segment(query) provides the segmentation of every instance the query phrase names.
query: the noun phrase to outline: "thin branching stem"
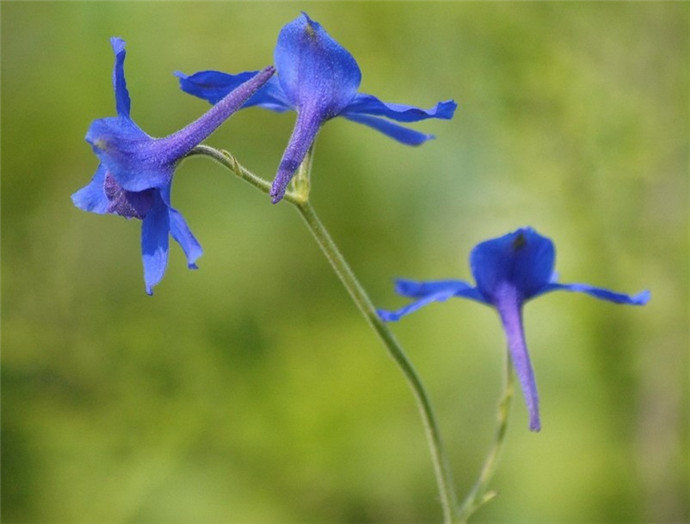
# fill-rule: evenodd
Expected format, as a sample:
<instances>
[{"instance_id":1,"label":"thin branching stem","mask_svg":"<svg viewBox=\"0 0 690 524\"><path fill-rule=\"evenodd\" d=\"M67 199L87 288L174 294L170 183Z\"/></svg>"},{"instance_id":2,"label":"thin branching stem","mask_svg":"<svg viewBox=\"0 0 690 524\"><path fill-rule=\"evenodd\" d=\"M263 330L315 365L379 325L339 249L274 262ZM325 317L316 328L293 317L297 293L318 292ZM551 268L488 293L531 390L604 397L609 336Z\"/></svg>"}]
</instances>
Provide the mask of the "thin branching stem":
<instances>
[{"instance_id":1,"label":"thin branching stem","mask_svg":"<svg viewBox=\"0 0 690 524\"><path fill-rule=\"evenodd\" d=\"M484 504L495 496L495 492L489 490L489 484L492 479L496 469L507 431L510 407L513 394L513 379L510 353L506 351L504 368L503 391L497 407L497 425L493 443L486 458L477 481L466 497L460 509L459 523L466 523L471 515Z\"/></svg>"},{"instance_id":2,"label":"thin branching stem","mask_svg":"<svg viewBox=\"0 0 690 524\"><path fill-rule=\"evenodd\" d=\"M444 522L450 524L458 521L459 517L451 471L441 438L439 429L429 397L415 369L388 327L379 317L373 304L309 202L307 185L307 191L287 192L283 198L295 206L324 254L352 299L368 323L377 334L390 355L400 368L414 394L424 425L425 432L430 450L442 506ZM269 193L272 184L243 167L230 153L202 145L197 147L189 154L200 154L208 156L219 162L244 180L265 193Z\"/></svg>"},{"instance_id":3,"label":"thin branching stem","mask_svg":"<svg viewBox=\"0 0 690 524\"><path fill-rule=\"evenodd\" d=\"M316 214L310 203L308 201L297 205L297 208L329 262L360 311L384 344L389 354L399 366L414 394L422 417L430 449L442 505L445 523L450 523L456 520L457 507L452 477L433 410L429 398L417 373L392 333L378 315L371 301Z\"/></svg>"}]
</instances>

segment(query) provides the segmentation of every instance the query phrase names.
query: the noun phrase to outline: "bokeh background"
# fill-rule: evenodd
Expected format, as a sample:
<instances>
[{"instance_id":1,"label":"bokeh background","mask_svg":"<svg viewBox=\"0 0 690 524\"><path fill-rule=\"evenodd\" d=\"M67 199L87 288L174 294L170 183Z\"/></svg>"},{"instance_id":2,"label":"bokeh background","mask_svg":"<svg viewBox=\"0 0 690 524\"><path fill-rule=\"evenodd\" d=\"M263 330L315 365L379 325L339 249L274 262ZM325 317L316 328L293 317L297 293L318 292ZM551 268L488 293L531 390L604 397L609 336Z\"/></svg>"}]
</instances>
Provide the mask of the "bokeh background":
<instances>
[{"instance_id":1,"label":"bokeh background","mask_svg":"<svg viewBox=\"0 0 690 524\"><path fill-rule=\"evenodd\" d=\"M460 106L453 121L427 121L415 126L438 137L420 148L405 147L365 127L341 119L329 122L319 136L314 164L312 202L378 307L395 308L406 302L393 294L392 278L470 278L466 257L476 243L529 224L556 242L561 280L585 282L631 293L651 288L653 300L643 308L618 306L567 293L545 295L526 306L525 324L542 400L543 432L530 434L521 394L516 394L506 445L493 486L500 495L475 516L476 522L687 522L690 518L688 435L688 275L689 3L256 2L2 2L2 522L86 523L163 522L438 522L441 514L421 422L402 376L350 301L290 204L271 205L267 197L205 158L187 159L177 171L172 198L205 248L198 272L187 271L179 246L172 245L168 272L152 298L144 294L137 222L85 213L72 207L69 195L89 181L98 163L83 138L92 119L113 115L111 35L127 40L126 70L135 121L152 136L167 136L201 114L208 105L179 91L173 72L212 69L238 72L270 65L278 30L305 9L356 57L364 75L361 90L391 101L430 107L439 100L455 98ZM426 308L392 327L430 390L461 495L472 485L492 437L505 345L495 313L477 303L456 300ZM207 143L229 149L250 169L272 179L295 117L252 108L234 115Z\"/></svg>"}]
</instances>

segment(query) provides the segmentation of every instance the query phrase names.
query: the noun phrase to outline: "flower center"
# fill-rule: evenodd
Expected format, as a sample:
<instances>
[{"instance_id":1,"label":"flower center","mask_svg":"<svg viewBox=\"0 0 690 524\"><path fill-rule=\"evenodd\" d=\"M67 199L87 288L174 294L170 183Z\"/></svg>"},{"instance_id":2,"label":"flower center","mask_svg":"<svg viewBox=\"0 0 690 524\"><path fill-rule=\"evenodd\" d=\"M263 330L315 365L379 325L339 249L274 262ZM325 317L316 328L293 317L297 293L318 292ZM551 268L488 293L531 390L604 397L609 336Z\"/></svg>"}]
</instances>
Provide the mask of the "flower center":
<instances>
[{"instance_id":1,"label":"flower center","mask_svg":"<svg viewBox=\"0 0 690 524\"><path fill-rule=\"evenodd\" d=\"M107 172L104 183L104 192L109 201L108 212L122 216L126 218L134 218L143 219L151 208L153 206L155 189L148 189L138 192L132 192L124 190L117 182L111 174Z\"/></svg>"}]
</instances>

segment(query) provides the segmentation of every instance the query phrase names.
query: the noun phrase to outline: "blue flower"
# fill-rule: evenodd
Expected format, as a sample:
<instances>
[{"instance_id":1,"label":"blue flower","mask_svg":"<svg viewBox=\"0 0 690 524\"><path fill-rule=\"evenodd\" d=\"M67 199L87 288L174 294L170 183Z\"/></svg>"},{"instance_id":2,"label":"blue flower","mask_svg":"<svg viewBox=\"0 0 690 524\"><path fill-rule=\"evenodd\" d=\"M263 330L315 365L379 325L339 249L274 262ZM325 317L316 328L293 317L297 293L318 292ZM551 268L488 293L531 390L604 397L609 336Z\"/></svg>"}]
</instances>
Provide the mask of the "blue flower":
<instances>
[{"instance_id":1,"label":"blue flower","mask_svg":"<svg viewBox=\"0 0 690 524\"><path fill-rule=\"evenodd\" d=\"M264 84L275 73L272 66L250 76L204 115L181 130L165 138L153 138L140 129L130 117L130 100L124 76L125 42L119 38L110 38L115 57L113 76L117 116L95 120L91 125L86 136L100 162L96 172L89 184L72 195L73 202L80 209L101 214L113 214L142 220L141 242L146 292L152 295L152 288L162 280L167 264L169 235L181 245L190 268L196 268L195 261L202 253L201 246L189 229L182 215L170 206L170 195L173 173L178 162L207 137Z\"/></svg>"},{"instance_id":2,"label":"blue flower","mask_svg":"<svg viewBox=\"0 0 690 524\"><path fill-rule=\"evenodd\" d=\"M394 321L434 301L444 301L452 297L465 297L485 304L497 309L506 335L509 352L525 398L530 418L529 428L537 432L540 428L540 421L537 390L523 331L522 318L522 304L535 297L554 290L576 291L588 294L597 298L621 304L644 305L649 299L651 294L647 291L631 296L584 284L566 284L558 283L554 272L555 250L551 240L540 235L533 228L522 228L501 237L480 243L472 251L470 257L470 267L476 282L475 287L465 281L453 280L418 282L399 280L395 283L397 293L418 300L394 312L380 310L379 315L385 321Z\"/></svg>"},{"instance_id":3,"label":"blue flower","mask_svg":"<svg viewBox=\"0 0 690 524\"><path fill-rule=\"evenodd\" d=\"M328 120L338 116L369 126L407 145L418 145L434 137L391 122L414 122L430 118L451 119L458 104L451 100L438 103L434 108L426 110L411 106L383 102L374 96L357 92L361 79L361 72L353 56L329 35L321 25L303 13L298 18L284 26L280 32L274 54L278 75L272 79L243 106L258 106L275 111L295 110L298 116L291 138L281 160L271 191L272 201L276 203L281 200L291 179L306 155L322 125ZM213 103L217 102L227 93L253 73L229 74L213 71L203 71L188 76L177 72L182 90Z\"/></svg>"}]
</instances>

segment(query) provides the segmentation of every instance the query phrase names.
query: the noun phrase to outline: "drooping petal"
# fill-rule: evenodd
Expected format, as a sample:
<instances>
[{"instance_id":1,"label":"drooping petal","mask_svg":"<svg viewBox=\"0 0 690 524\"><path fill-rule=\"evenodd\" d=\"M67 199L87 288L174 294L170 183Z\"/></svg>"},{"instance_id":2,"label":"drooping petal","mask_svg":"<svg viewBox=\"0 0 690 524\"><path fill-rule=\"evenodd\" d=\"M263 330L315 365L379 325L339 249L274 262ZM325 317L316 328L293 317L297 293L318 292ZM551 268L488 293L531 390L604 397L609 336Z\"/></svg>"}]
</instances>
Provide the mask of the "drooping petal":
<instances>
[{"instance_id":1,"label":"drooping petal","mask_svg":"<svg viewBox=\"0 0 690 524\"><path fill-rule=\"evenodd\" d=\"M174 73L179 79L180 87L183 91L215 104L233 90L256 74L258 71L240 73L235 75L214 71L202 71L189 75L185 75L179 71ZM282 112L292 109L284 94L277 78L273 77L241 107L258 106L278 112Z\"/></svg>"},{"instance_id":2,"label":"drooping petal","mask_svg":"<svg viewBox=\"0 0 690 524\"><path fill-rule=\"evenodd\" d=\"M197 267L195 263L198 258L202 255L203 251L199 242L193 235L181 213L172 208L169 208L170 232L173 237L182 248L187 259L189 269L196 269Z\"/></svg>"},{"instance_id":3,"label":"drooping petal","mask_svg":"<svg viewBox=\"0 0 690 524\"><path fill-rule=\"evenodd\" d=\"M544 292L560 290L585 293L600 299L620 304L643 305L647 303L651 297L650 291L646 290L635 295L631 295L614 292L606 289L593 286L586 284L575 283L569 284L551 283L545 288Z\"/></svg>"},{"instance_id":4,"label":"drooping petal","mask_svg":"<svg viewBox=\"0 0 690 524\"><path fill-rule=\"evenodd\" d=\"M385 102L372 95L359 93L353 99L342 112L342 116L357 115L363 115L382 116L400 122L414 122L432 118L441 119L451 119L457 107L457 103L452 100L437 103L436 107L429 109L424 109L409 105L390 103Z\"/></svg>"},{"instance_id":5,"label":"drooping petal","mask_svg":"<svg viewBox=\"0 0 690 524\"><path fill-rule=\"evenodd\" d=\"M436 137L431 134L427 134L404 127L379 117L360 114L343 114L343 116L349 120L366 125L406 145L417 146Z\"/></svg>"},{"instance_id":6,"label":"drooping petal","mask_svg":"<svg viewBox=\"0 0 690 524\"><path fill-rule=\"evenodd\" d=\"M71 198L75 206L85 211L101 214L108 213L108 207L110 202L104 191L104 183L106 175L106 170L104 164L100 163L90 183L73 194Z\"/></svg>"},{"instance_id":7,"label":"drooping petal","mask_svg":"<svg viewBox=\"0 0 690 524\"><path fill-rule=\"evenodd\" d=\"M485 300L475 287L465 281L457 280L445 280L420 282L402 279L396 279L395 291L400 295L415 298L421 298L431 294L450 292L454 296L468 298L485 303Z\"/></svg>"},{"instance_id":8,"label":"drooping petal","mask_svg":"<svg viewBox=\"0 0 690 524\"><path fill-rule=\"evenodd\" d=\"M124 61L126 56L125 43L123 39L113 36L110 40L112 48L115 54L115 63L113 73L113 85L115 94L117 115L126 117L130 117L130 106L131 104L124 73Z\"/></svg>"},{"instance_id":9,"label":"drooping petal","mask_svg":"<svg viewBox=\"0 0 690 524\"><path fill-rule=\"evenodd\" d=\"M290 181L298 168L304 159L316 136L323 122L319 116L307 111L298 112L298 117L290 139L284 152L271 188L270 195L274 204L279 202L283 197Z\"/></svg>"},{"instance_id":10,"label":"drooping petal","mask_svg":"<svg viewBox=\"0 0 690 524\"><path fill-rule=\"evenodd\" d=\"M168 208L161 199L157 198L156 202L142 222L141 242L145 284L147 294L152 295L154 286L160 282L164 275L167 265L169 249L169 241L170 225Z\"/></svg>"},{"instance_id":11,"label":"drooping petal","mask_svg":"<svg viewBox=\"0 0 690 524\"><path fill-rule=\"evenodd\" d=\"M278 71L278 78L281 88L290 104L299 111L308 108L325 120L338 115L355 96L361 80L361 73L353 56L330 36L321 25L303 13L298 18L284 26L280 31L273 58Z\"/></svg>"},{"instance_id":12,"label":"drooping petal","mask_svg":"<svg viewBox=\"0 0 690 524\"><path fill-rule=\"evenodd\" d=\"M550 282L555 260L555 250L551 240L540 235L533 228L522 228L501 237L480 243L472 251L470 257L470 266L479 290L489 302L495 303L497 290L507 283L512 284L522 302L542 292Z\"/></svg>"},{"instance_id":13,"label":"drooping petal","mask_svg":"<svg viewBox=\"0 0 690 524\"><path fill-rule=\"evenodd\" d=\"M509 285L503 285L497 292L496 307L502 322L512 362L522 389L529 415L529 428L533 431L539 431L541 427L540 423L539 404L535 378L526 344L522 320L522 309L518 290Z\"/></svg>"}]
</instances>

